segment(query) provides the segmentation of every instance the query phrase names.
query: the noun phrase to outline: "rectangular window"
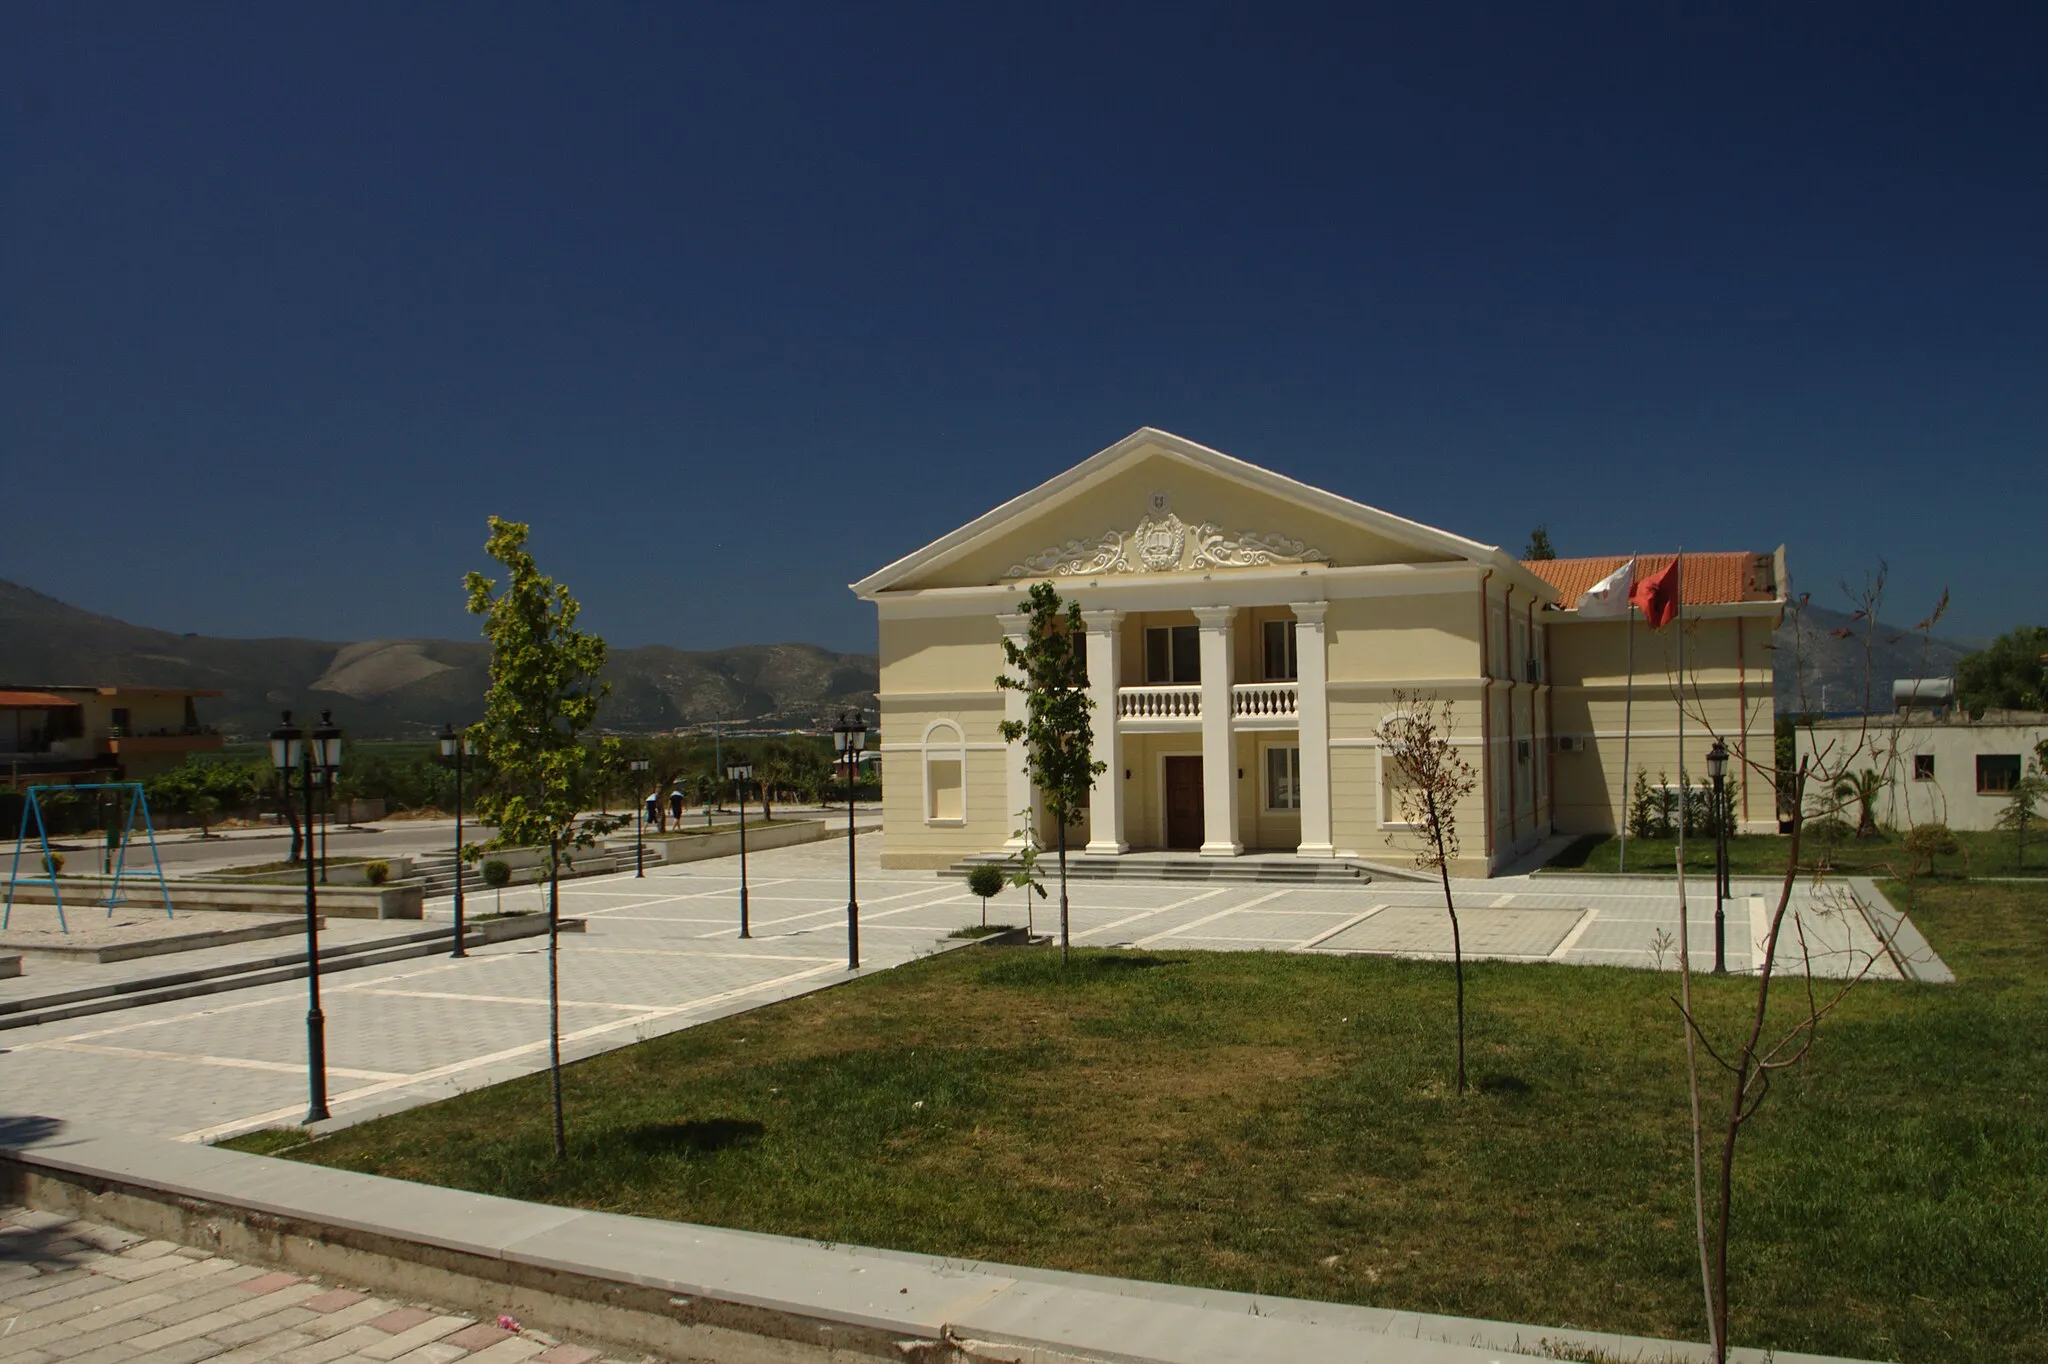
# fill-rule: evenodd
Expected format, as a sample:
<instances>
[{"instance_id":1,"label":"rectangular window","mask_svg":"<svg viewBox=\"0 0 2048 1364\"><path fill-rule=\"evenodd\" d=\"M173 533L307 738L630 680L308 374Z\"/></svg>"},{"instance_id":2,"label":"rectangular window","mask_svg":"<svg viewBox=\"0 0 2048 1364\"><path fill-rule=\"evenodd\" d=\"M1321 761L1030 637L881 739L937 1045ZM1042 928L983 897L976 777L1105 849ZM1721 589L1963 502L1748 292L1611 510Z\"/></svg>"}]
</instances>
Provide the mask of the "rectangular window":
<instances>
[{"instance_id":1,"label":"rectangular window","mask_svg":"<svg viewBox=\"0 0 2048 1364\"><path fill-rule=\"evenodd\" d=\"M1189 626L1151 627L1146 629L1146 681L1154 685L1199 683L1200 679L1200 656L1198 627Z\"/></svg>"},{"instance_id":2,"label":"rectangular window","mask_svg":"<svg viewBox=\"0 0 2048 1364\"><path fill-rule=\"evenodd\" d=\"M1298 747L1273 746L1266 749L1266 808L1271 811L1294 811L1300 808L1299 764L1300 752Z\"/></svg>"},{"instance_id":3,"label":"rectangular window","mask_svg":"<svg viewBox=\"0 0 2048 1364\"><path fill-rule=\"evenodd\" d=\"M114 729L125 731L130 727L130 709L125 707L116 707L111 710L111 725Z\"/></svg>"},{"instance_id":4,"label":"rectangular window","mask_svg":"<svg viewBox=\"0 0 2048 1364\"><path fill-rule=\"evenodd\" d=\"M1915 754L1913 760L1913 778L1917 781L1932 781L1935 777L1935 759L1933 754Z\"/></svg>"},{"instance_id":5,"label":"rectangular window","mask_svg":"<svg viewBox=\"0 0 2048 1364\"><path fill-rule=\"evenodd\" d=\"M1296 622L1292 620L1271 620L1263 624L1264 681L1296 680L1298 676L1296 649Z\"/></svg>"},{"instance_id":6,"label":"rectangular window","mask_svg":"<svg viewBox=\"0 0 2048 1364\"><path fill-rule=\"evenodd\" d=\"M2019 781L2021 770L2021 757L2016 755L1979 755L1976 760L1977 790L1980 794L2003 794L2011 791Z\"/></svg>"}]
</instances>

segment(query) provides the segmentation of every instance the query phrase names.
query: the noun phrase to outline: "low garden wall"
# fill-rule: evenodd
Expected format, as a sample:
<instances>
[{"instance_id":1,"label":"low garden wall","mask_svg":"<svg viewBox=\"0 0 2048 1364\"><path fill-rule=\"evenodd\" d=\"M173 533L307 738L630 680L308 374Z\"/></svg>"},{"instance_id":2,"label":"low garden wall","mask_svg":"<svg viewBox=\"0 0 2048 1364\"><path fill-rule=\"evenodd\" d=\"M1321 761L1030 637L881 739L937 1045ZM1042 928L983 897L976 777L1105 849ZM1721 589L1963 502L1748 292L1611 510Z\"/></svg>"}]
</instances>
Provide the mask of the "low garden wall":
<instances>
[{"instance_id":1,"label":"low garden wall","mask_svg":"<svg viewBox=\"0 0 2048 1364\"><path fill-rule=\"evenodd\" d=\"M179 909L289 913L304 911L305 885L246 884L170 877L167 882L174 911ZM320 914L336 918L389 919L422 919L425 881L411 880L379 886L329 884L318 888L317 901ZM64 876L58 878L66 913L98 907L112 883L110 876ZM155 877L128 876L121 880L123 903L160 908L164 901ZM56 898L49 883L16 885L13 892L14 904L54 904Z\"/></svg>"},{"instance_id":2,"label":"low garden wall","mask_svg":"<svg viewBox=\"0 0 2048 1364\"><path fill-rule=\"evenodd\" d=\"M681 863L737 855L740 850L740 835L735 824L707 833L668 834L645 837L649 854L668 863ZM833 836L833 828L825 820L802 820L748 826L746 837L748 851L763 851L818 841ZM605 846L624 861L630 861L634 853L634 840L614 838Z\"/></svg>"}]
</instances>

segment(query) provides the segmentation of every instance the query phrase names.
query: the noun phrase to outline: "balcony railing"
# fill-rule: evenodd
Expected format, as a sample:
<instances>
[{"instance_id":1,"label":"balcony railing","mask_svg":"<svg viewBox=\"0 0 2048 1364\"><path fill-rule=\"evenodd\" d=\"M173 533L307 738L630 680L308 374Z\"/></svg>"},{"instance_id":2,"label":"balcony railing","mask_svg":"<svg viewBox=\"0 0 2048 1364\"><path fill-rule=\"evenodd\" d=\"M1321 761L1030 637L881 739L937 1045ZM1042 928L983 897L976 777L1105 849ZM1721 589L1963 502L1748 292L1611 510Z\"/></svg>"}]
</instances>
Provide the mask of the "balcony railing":
<instances>
[{"instance_id":1,"label":"balcony railing","mask_svg":"<svg viewBox=\"0 0 2048 1364\"><path fill-rule=\"evenodd\" d=\"M1199 685L1155 685L1119 688L1118 696L1118 718L1127 721L1162 720L1198 720L1201 715L1201 689Z\"/></svg>"},{"instance_id":2,"label":"balcony railing","mask_svg":"<svg viewBox=\"0 0 2048 1364\"><path fill-rule=\"evenodd\" d=\"M1233 685L1232 691L1233 716L1246 719L1291 718L1298 716L1298 683L1289 681Z\"/></svg>"}]
</instances>

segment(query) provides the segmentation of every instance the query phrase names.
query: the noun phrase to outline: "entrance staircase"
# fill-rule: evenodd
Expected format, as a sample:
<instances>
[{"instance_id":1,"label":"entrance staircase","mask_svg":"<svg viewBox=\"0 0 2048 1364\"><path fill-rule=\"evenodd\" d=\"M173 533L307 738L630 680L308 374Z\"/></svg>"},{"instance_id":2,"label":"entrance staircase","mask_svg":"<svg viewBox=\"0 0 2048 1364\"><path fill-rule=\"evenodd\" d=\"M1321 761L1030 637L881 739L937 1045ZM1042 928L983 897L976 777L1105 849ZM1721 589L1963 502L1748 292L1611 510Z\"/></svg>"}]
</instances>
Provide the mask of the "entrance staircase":
<instances>
[{"instance_id":1,"label":"entrance staircase","mask_svg":"<svg viewBox=\"0 0 2048 1364\"><path fill-rule=\"evenodd\" d=\"M1069 880L1108 881L1129 883L1164 882L1253 883L1336 888L1361 886L1385 870L1347 859L1307 859L1285 854L1212 857L1175 853L1137 853L1111 857L1069 854L1067 869ZM1011 865L1005 854L987 853L966 857L946 868L944 875L964 877L978 864ZM1057 876L1057 861L1041 853L1038 865L1043 876Z\"/></svg>"},{"instance_id":2,"label":"entrance staircase","mask_svg":"<svg viewBox=\"0 0 2048 1364\"><path fill-rule=\"evenodd\" d=\"M412 876L425 879L425 897L452 896L456 887L456 857L451 853L428 856L414 856L412 866ZM482 890L483 884L479 866L472 865L464 871L463 879L465 891Z\"/></svg>"}]
</instances>

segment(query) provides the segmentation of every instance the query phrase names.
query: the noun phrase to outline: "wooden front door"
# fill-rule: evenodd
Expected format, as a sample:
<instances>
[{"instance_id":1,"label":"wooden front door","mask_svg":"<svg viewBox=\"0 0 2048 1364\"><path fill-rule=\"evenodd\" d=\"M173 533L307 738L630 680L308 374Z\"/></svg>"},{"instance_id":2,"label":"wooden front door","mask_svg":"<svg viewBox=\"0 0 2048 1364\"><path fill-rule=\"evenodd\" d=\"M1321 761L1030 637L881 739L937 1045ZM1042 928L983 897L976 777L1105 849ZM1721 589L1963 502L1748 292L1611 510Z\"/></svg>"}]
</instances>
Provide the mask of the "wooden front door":
<instances>
[{"instance_id":1,"label":"wooden front door","mask_svg":"<svg viewBox=\"0 0 2048 1364\"><path fill-rule=\"evenodd\" d=\"M1164 759L1165 779L1166 843L1170 849L1200 849L1204 840L1204 802L1202 760L1200 756L1170 756Z\"/></svg>"}]
</instances>

